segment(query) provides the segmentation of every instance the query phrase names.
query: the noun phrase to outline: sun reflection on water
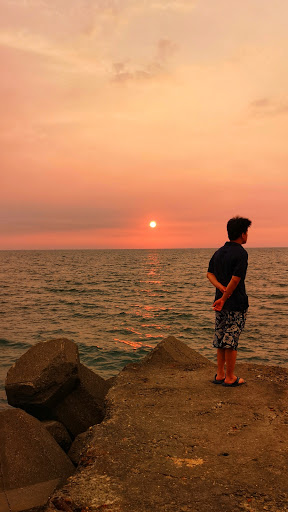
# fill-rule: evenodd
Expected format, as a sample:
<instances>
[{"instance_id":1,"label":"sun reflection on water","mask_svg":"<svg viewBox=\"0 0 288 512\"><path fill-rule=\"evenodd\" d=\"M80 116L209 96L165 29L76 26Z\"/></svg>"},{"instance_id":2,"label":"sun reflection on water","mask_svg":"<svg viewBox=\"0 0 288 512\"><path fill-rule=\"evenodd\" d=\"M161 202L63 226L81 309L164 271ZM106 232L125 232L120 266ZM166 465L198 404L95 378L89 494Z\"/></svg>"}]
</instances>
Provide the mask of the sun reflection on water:
<instances>
[{"instance_id":1,"label":"sun reflection on water","mask_svg":"<svg viewBox=\"0 0 288 512\"><path fill-rule=\"evenodd\" d=\"M167 305L160 304L165 291L164 280L162 275L163 271L163 262L161 262L159 251L153 250L152 252L148 252L147 256L138 272L138 278L135 285L141 285L138 289L138 301L130 305L132 311L132 315L135 319L139 318L145 320L140 325L141 330L126 325L126 321L123 317L122 330L127 332L127 337L121 338L115 336L114 341L117 343L125 344L135 349L142 347L152 348L152 346L146 344L141 340L150 339L156 340L163 338L165 333L169 330L170 326L167 322L159 323L148 323L149 320L153 320L162 313L168 313L171 308ZM134 339L129 339L130 335L134 335ZM120 330L115 327L115 331ZM143 283L145 287L141 287ZM161 329L162 333L158 333Z\"/></svg>"},{"instance_id":2,"label":"sun reflection on water","mask_svg":"<svg viewBox=\"0 0 288 512\"><path fill-rule=\"evenodd\" d=\"M143 343L139 341L135 342L136 341L127 340L116 338L114 338L114 341L124 344L128 345L134 349L134 350L138 349L142 347L149 348L153 348L153 346L148 344Z\"/></svg>"}]
</instances>

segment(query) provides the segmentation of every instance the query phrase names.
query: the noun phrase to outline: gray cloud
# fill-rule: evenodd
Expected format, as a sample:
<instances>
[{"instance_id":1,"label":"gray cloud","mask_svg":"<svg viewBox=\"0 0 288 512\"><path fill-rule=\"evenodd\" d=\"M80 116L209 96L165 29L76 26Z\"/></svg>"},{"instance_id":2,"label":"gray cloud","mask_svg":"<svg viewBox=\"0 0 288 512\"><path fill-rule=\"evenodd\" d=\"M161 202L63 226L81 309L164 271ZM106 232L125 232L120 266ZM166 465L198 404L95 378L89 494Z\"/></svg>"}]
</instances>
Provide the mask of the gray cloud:
<instances>
[{"instance_id":1,"label":"gray cloud","mask_svg":"<svg viewBox=\"0 0 288 512\"><path fill-rule=\"evenodd\" d=\"M96 5L97 9L103 11L109 11L115 14L119 14L124 11L135 11L156 10L190 11L194 9L197 2L192 0L97 0Z\"/></svg>"},{"instance_id":2,"label":"gray cloud","mask_svg":"<svg viewBox=\"0 0 288 512\"><path fill-rule=\"evenodd\" d=\"M143 69L139 68L133 68L133 65L129 65L129 63L122 62L118 62L113 64L112 75L112 81L120 83L131 81L141 81L148 80L158 75L163 71L160 66L157 67L149 65L145 66Z\"/></svg>"},{"instance_id":3,"label":"gray cloud","mask_svg":"<svg viewBox=\"0 0 288 512\"><path fill-rule=\"evenodd\" d=\"M177 51L177 45L172 41L168 39L161 39L156 43L155 56L151 60L151 61L142 66L138 66L128 61L123 61L115 62L112 67L112 81L121 83L129 81L139 81L148 80L165 73L169 72L169 63L170 59Z\"/></svg>"},{"instance_id":4,"label":"gray cloud","mask_svg":"<svg viewBox=\"0 0 288 512\"><path fill-rule=\"evenodd\" d=\"M156 61L159 62L164 63L177 52L177 45L172 41L168 39L160 39L157 44L157 50Z\"/></svg>"},{"instance_id":5,"label":"gray cloud","mask_svg":"<svg viewBox=\"0 0 288 512\"><path fill-rule=\"evenodd\" d=\"M88 208L82 207L71 208L71 205L66 209L58 207L52 209L48 207L34 207L24 206L21 208L16 208L8 213L2 212L1 217L1 230L2 234L17 234L34 233L65 232L84 231L96 229L105 229L121 227L127 225L130 212L121 210L121 215L119 209L115 208L95 207Z\"/></svg>"},{"instance_id":6,"label":"gray cloud","mask_svg":"<svg viewBox=\"0 0 288 512\"><path fill-rule=\"evenodd\" d=\"M193 0L96 0L92 2L88 0L80 0L73 2L66 0L7 0L10 7L9 16L0 8L3 19L8 16L8 20L5 26L0 27L0 44L6 47L22 51L26 53L42 57L49 70L72 73L91 74L95 76L107 76L107 70L112 69L112 79L118 82L146 80L168 71L168 63L177 50L174 42L164 38L159 39L154 50L154 55L147 56L147 60L140 63L136 55L131 61L118 54L118 38L124 37L127 24L132 26L139 21L141 14L154 13L158 16L157 11L165 9L176 9L191 8L194 4ZM118 64L123 64L120 72ZM34 24L37 16L37 25Z\"/></svg>"},{"instance_id":7,"label":"gray cloud","mask_svg":"<svg viewBox=\"0 0 288 512\"><path fill-rule=\"evenodd\" d=\"M288 113L288 102L282 101L267 97L263 97L258 99L251 102L250 107L251 115L254 117L271 117L275 116L284 115Z\"/></svg>"}]
</instances>

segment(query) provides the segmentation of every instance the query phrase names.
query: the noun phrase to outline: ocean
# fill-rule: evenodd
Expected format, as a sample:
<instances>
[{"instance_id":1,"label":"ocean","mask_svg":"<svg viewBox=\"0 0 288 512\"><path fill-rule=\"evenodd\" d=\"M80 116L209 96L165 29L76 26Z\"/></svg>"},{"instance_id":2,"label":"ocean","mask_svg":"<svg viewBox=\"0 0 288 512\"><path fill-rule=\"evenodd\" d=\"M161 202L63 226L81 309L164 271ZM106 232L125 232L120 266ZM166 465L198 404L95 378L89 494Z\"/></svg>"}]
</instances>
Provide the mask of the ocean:
<instances>
[{"instance_id":1,"label":"ocean","mask_svg":"<svg viewBox=\"0 0 288 512\"><path fill-rule=\"evenodd\" d=\"M214 312L212 308L214 289L206 277L208 261L216 249L184 249L148 250L61 250L39 251L0 251L1 284L0 313L1 324L0 335L0 407L7 407L4 385L7 370L27 349L38 342L65 336L78 344L81 361L105 379L115 375L127 364L140 360L165 337L172 334L211 360L215 361L215 350L212 346L214 327ZM239 343L238 360L249 362L288 367L288 248L247 248L249 259L246 284L250 305L246 326Z\"/></svg>"}]
</instances>

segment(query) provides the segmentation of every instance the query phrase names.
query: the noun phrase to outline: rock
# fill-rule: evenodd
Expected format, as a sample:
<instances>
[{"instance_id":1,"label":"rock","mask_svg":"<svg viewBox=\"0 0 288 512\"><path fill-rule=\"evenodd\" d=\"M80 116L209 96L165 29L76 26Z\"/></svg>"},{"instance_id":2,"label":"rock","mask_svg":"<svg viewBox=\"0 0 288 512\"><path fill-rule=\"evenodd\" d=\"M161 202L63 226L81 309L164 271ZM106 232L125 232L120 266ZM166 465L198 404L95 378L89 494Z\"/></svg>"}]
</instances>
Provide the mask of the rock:
<instances>
[{"instance_id":1,"label":"rock","mask_svg":"<svg viewBox=\"0 0 288 512\"><path fill-rule=\"evenodd\" d=\"M62 449L67 453L69 450L71 446L72 442L72 440L67 430L63 424L57 421L53 420L43 420L42 424L52 436Z\"/></svg>"},{"instance_id":2,"label":"rock","mask_svg":"<svg viewBox=\"0 0 288 512\"><path fill-rule=\"evenodd\" d=\"M211 362L184 343L177 339L173 336L169 336L157 345L140 363L141 365L145 364L154 365L165 365L170 364L183 365L191 367L198 368L204 365L211 365Z\"/></svg>"},{"instance_id":3,"label":"rock","mask_svg":"<svg viewBox=\"0 0 288 512\"><path fill-rule=\"evenodd\" d=\"M8 403L13 406L21 408L41 419L49 418L49 409L59 401L63 399L75 386L78 380L78 366L79 362L78 349L77 345L73 342L64 338L57 339L39 343L32 347L20 357L18 361L10 368L7 374L5 385Z\"/></svg>"},{"instance_id":4,"label":"rock","mask_svg":"<svg viewBox=\"0 0 288 512\"><path fill-rule=\"evenodd\" d=\"M22 410L9 408L0 412L0 454L2 477L0 481L0 512L18 512L44 505L55 488L64 482L74 472L74 467L67 455L63 452L54 439L39 421Z\"/></svg>"},{"instance_id":5,"label":"rock","mask_svg":"<svg viewBox=\"0 0 288 512\"><path fill-rule=\"evenodd\" d=\"M53 417L65 425L68 431L74 438L79 434L85 431L92 425L99 423L103 420L105 413L105 396L110 387L108 382L83 365L79 363L79 375L80 383L65 399L56 405L53 409Z\"/></svg>"},{"instance_id":6,"label":"rock","mask_svg":"<svg viewBox=\"0 0 288 512\"><path fill-rule=\"evenodd\" d=\"M91 438L92 434L92 432L89 428L87 431L82 433L77 436L73 442L69 451L68 454L69 457L75 466L77 466L81 460L81 457L83 453L87 447L88 443Z\"/></svg>"}]
</instances>

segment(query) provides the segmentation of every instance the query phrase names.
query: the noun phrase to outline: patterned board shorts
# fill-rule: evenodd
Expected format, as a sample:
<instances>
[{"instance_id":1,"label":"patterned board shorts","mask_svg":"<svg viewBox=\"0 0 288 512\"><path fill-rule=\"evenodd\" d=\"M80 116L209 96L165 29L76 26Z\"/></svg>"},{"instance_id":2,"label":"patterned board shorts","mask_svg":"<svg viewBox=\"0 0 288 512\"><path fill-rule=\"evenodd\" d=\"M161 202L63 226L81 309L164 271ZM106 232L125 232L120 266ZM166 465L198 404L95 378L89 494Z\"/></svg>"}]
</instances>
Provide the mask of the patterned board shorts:
<instances>
[{"instance_id":1,"label":"patterned board shorts","mask_svg":"<svg viewBox=\"0 0 288 512\"><path fill-rule=\"evenodd\" d=\"M213 346L216 348L232 348L233 350L237 350L239 337L244 328L246 320L247 314L247 309L244 311L230 311L224 310L220 311L216 311L215 324L215 334L213 342Z\"/></svg>"}]
</instances>

